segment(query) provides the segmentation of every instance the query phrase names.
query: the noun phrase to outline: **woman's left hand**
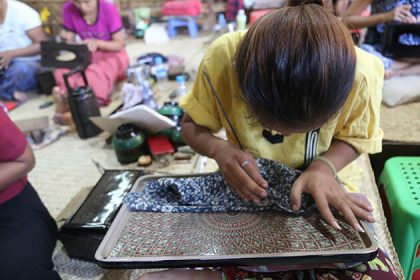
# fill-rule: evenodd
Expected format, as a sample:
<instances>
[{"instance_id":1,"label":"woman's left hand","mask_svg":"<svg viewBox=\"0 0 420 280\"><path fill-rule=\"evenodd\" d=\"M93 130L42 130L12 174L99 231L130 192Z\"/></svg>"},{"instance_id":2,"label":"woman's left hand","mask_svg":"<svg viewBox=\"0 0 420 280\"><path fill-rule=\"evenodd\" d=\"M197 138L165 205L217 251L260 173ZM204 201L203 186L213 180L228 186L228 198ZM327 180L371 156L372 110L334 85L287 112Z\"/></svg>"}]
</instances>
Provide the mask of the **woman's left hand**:
<instances>
[{"instance_id":1,"label":"woman's left hand","mask_svg":"<svg viewBox=\"0 0 420 280\"><path fill-rule=\"evenodd\" d=\"M372 213L372 208L366 198L362 194L348 193L340 183L336 180L328 167L323 163L318 161L314 161L305 172L303 172L293 185L291 193L291 199L293 210L296 211L300 209L301 205L301 197L302 193L307 193L312 196L320 213L327 223L337 229L341 229L331 211L331 206L340 211L348 223L354 227L357 231L363 231L357 219L357 218L371 222L375 222Z\"/></svg>"},{"instance_id":2,"label":"woman's left hand","mask_svg":"<svg viewBox=\"0 0 420 280\"><path fill-rule=\"evenodd\" d=\"M0 68L8 69L10 63L13 58L13 54L9 51L3 51L5 52L0 52Z\"/></svg>"},{"instance_id":3,"label":"woman's left hand","mask_svg":"<svg viewBox=\"0 0 420 280\"><path fill-rule=\"evenodd\" d=\"M90 52L96 52L99 48L99 40L95 39L85 39L83 42L86 44Z\"/></svg>"}]
</instances>

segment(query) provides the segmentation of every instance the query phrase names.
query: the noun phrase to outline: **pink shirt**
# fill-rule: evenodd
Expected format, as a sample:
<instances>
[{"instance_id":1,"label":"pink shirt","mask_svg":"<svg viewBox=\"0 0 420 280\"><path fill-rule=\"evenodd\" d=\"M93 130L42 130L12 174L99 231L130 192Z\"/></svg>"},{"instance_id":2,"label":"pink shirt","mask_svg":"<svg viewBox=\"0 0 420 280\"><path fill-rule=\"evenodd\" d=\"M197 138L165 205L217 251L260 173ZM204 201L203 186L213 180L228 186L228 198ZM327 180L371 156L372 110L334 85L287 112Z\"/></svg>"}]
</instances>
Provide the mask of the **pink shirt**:
<instances>
[{"instance_id":1,"label":"pink shirt","mask_svg":"<svg viewBox=\"0 0 420 280\"><path fill-rule=\"evenodd\" d=\"M7 162L14 161L20 157L24 152L27 145L27 141L24 135L16 126L10 119L0 106L0 162ZM27 176L24 176L19 179L13 183L8 186L0 192L0 204L1 204L14 197L20 193L26 185L27 181Z\"/></svg>"},{"instance_id":2,"label":"pink shirt","mask_svg":"<svg viewBox=\"0 0 420 280\"><path fill-rule=\"evenodd\" d=\"M119 31L123 28L121 17L115 6L111 3L104 0L98 0L98 13L96 22L93 24L88 24L84 19L77 7L74 4L72 0L65 3L62 10L63 20L63 27L68 30L77 34L84 40L85 39L93 38L108 41L112 39L112 34L113 34Z\"/></svg>"}]
</instances>

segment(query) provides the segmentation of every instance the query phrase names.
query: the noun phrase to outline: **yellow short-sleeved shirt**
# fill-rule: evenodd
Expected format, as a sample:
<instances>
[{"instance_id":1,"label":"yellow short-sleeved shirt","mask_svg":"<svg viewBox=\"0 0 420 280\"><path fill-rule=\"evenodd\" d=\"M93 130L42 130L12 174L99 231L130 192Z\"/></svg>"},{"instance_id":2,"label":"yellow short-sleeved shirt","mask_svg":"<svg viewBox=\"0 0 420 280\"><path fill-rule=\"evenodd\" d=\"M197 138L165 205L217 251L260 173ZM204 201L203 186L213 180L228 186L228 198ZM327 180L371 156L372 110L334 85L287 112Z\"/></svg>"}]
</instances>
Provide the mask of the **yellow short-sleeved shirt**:
<instances>
[{"instance_id":1,"label":"yellow short-sleeved shirt","mask_svg":"<svg viewBox=\"0 0 420 280\"><path fill-rule=\"evenodd\" d=\"M242 145L255 156L275 160L296 167L305 165L318 155L328 150L333 139L341 140L351 145L360 153L375 153L380 152L383 133L379 126L379 113L384 72L383 65L380 60L356 47L357 61L355 80L350 94L339 115L326 123L317 131L290 135L284 138L282 143L273 144L262 136L263 126L251 119L246 105L240 97L241 93L233 64L235 52L244 32L236 32L224 35L214 42L209 48L201 63L191 92L181 100L181 106L184 110L198 125L206 127L217 133L222 127L226 129L228 140L235 144L235 138L203 75L203 69L205 69L230 119Z\"/></svg>"}]
</instances>

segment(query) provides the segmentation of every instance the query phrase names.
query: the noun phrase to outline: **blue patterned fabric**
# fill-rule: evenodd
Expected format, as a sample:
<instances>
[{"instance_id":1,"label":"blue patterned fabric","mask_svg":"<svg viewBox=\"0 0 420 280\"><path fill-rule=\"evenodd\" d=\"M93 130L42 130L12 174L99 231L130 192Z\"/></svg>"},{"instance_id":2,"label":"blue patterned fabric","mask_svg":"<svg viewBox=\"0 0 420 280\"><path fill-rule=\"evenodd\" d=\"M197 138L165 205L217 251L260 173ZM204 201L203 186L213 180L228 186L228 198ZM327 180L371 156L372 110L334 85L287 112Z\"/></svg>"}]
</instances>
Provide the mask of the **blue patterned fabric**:
<instances>
[{"instance_id":1,"label":"blue patterned fabric","mask_svg":"<svg viewBox=\"0 0 420 280\"><path fill-rule=\"evenodd\" d=\"M372 4L372 14L383 13L388 12L394 9L395 7L405 5L411 5L411 11L410 9L411 14L417 18L420 17L420 0L375 0ZM420 45L420 36L412 34L403 34L399 37L399 41L401 44L413 46L414 45ZM385 25L383 24L378 24L376 28L379 33L383 33Z\"/></svg>"},{"instance_id":2,"label":"blue patterned fabric","mask_svg":"<svg viewBox=\"0 0 420 280\"><path fill-rule=\"evenodd\" d=\"M0 77L0 99L5 100L12 100L15 91L19 91L24 92L37 89L37 84L36 73L40 67L39 61L31 60L18 60L16 59L11 62L9 66Z\"/></svg>"},{"instance_id":3,"label":"blue patterned fabric","mask_svg":"<svg viewBox=\"0 0 420 280\"><path fill-rule=\"evenodd\" d=\"M150 212L191 212L195 213L210 212L244 211L251 212L269 210L284 211L289 213L293 213L290 201L290 192L293 183L302 172L291 168L283 164L273 161L265 159L257 159L257 163L263 177L268 183L268 196L258 205L252 202L246 202L230 190L220 171L205 176L185 177L170 177L158 179L147 184L141 192L134 192L127 194L124 199L124 203L128 204L131 210L145 211ZM314 208L314 203L310 195L303 193L302 200L302 205L299 214L303 214L307 210Z\"/></svg>"},{"instance_id":4,"label":"blue patterned fabric","mask_svg":"<svg viewBox=\"0 0 420 280\"><path fill-rule=\"evenodd\" d=\"M360 48L374 55L382 61L384 65L385 70L391 68L394 63L394 60L386 57L382 55L379 51L376 50L374 46L367 44L362 44L361 43Z\"/></svg>"}]
</instances>

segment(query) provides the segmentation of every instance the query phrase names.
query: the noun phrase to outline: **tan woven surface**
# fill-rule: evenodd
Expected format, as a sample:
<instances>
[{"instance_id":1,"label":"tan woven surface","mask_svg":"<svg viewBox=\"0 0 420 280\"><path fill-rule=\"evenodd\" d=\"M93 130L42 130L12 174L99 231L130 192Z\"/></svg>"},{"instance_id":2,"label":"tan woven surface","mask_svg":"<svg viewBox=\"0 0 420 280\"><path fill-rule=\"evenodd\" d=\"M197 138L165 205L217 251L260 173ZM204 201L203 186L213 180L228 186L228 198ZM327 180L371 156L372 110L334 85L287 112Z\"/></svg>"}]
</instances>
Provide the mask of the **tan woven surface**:
<instances>
[{"instance_id":1,"label":"tan woven surface","mask_svg":"<svg viewBox=\"0 0 420 280\"><path fill-rule=\"evenodd\" d=\"M388 107L384 105L381 106L381 126L384 131L384 140L401 142L414 143L420 143L420 102L414 102L416 103L411 103L397 106L393 108Z\"/></svg>"},{"instance_id":2,"label":"tan woven surface","mask_svg":"<svg viewBox=\"0 0 420 280\"><path fill-rule=\"evenodd\" d=\"M368 155L364 154L359 157L356 161L358 166L363 170L363 175L360 182L360 188L361 192L367 196L372 203L376 206L374 210L374 217L376 221L374 224L374 231L378 239L378 242L382 248L384 248L389 255L393 264L394 264L399 279L404 279L403 273L391 238L389 230L386 224L386 220L383 209L377 186L375 182L373 171L371 167Z\"/></svg>"}]
</instances>

